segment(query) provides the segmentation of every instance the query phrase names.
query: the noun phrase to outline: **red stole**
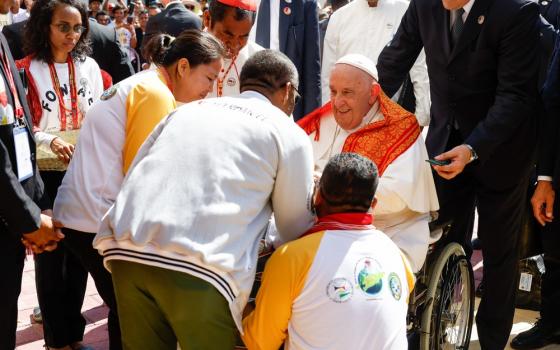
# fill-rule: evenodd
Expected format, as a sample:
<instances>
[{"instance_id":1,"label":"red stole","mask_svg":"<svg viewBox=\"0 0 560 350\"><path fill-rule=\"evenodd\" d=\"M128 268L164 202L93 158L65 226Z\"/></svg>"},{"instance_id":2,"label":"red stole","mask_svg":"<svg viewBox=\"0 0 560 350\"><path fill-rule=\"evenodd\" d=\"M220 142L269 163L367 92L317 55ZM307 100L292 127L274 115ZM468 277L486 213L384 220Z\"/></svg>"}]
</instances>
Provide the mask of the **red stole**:
<instances>
[{"instance_id":1,"label":"red stole","mask_svg":"<svg viewBox=\"0 0 560 350\"><path fill-rule=\"evenodd\" d=\"M382 120L369 124L348 136L343 147L343 152L350 152L357 153L370 159L377 165L380 177L392 162L414 144L420 134L420 128L415 116L391 100L381 91L378 100L380 104L380 110L384 117ZM321 118L332 114L332 103L328 103L309 114L297 122L303 128L308 135L315 132L315 140L319 140L320 134L320 126Z\"/></svg>"}]
</instances>

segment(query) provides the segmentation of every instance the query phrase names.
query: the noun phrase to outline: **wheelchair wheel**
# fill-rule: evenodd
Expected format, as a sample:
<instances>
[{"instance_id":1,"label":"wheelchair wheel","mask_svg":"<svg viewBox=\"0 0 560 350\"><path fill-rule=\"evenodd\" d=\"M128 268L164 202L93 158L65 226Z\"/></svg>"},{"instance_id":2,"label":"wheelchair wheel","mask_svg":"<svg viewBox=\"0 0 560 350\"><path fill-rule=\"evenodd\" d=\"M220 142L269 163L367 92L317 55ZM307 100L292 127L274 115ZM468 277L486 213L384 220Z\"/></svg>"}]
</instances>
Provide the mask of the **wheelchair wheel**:
<instances>
[{"instance_id":1,"label":"wheelchair wheel","mask_svg":"<svg viewBox=\"0 0 560 350\"><path fill-rule=\"evenodd\" d=\"M427 294L427 303L422 316L420 342L420 349L425 350L456 349L468 349L469 345L474 311L474 281L472 268L461 246L455 242L444 247L431 268Z\"/></svg>"}]
</instances>

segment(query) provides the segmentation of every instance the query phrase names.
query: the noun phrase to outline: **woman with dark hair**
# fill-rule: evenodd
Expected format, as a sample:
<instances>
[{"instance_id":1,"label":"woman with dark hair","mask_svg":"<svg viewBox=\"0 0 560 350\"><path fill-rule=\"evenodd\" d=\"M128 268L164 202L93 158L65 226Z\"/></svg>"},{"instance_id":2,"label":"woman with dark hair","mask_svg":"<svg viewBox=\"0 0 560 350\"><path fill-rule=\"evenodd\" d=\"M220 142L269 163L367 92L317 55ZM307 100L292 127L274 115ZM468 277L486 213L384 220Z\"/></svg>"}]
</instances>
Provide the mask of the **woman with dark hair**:
<instances>
[{"instance_id":1,"label":"woman with dark hair","mask_svg":"<svg viewBox=\"0 0 560 350\"><path fill-rule=\"evenodd\" d=\"M165 35L157 35L146 43L145 52L157 65L156 69L141 72L126 79L104 92L100 100L88 111L85 124L81 130L77 148L57 196L54 206L54 216L64 225L65 245L79 256L83 264L92 276L99 292L110 309L108 322L110 339L118 330L117 308L110 273L104 268L102 256L92 247L92 242L100 224L102 217L115 200L125 176L138 150L154 128L161 120L175 109L178 103L185 103L204 98L211 89L222 65L224 50L220 42L210 34L197 30L187 30L175 39Z\"/></svg>"},{"instance_id":2,"label":"woman with dark hair","mask_svg":"<svg viewBox=\"0 0 560 350\"><path fill-rule=\"evenodd\" d=\"M72 142L81 126L83 118L89 108L103 93L102 75L98 65L94 60L86 56L90 49L86 40L89 24L86 10L80 0L38 0L33 5L30 16L24 30L24 50L27 55L24 59L17 61L18 68L25 70L28 86L28 100L32 116L35 138L39 147L49 150L58 158L58 162L51 162L47 166L39 164L46 191L53 201L65 173L65 169L73 155L74 149ZM81 313L87 280L87 273L75 256L71 254L65 244L61 244L58 250L35 256L37 293L42 317L45 342L48 349L62 349L69 350L80 349L86 323Z\"/></svg>"}]
</instances>

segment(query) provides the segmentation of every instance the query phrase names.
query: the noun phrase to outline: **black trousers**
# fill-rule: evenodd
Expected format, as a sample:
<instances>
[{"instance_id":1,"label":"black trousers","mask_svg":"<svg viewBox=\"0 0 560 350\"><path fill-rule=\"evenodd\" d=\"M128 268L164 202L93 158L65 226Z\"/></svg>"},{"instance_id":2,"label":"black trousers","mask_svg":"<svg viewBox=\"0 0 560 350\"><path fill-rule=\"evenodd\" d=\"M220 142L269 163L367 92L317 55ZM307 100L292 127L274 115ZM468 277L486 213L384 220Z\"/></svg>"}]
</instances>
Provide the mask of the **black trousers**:
<instances>
[{"instance_id":1,"label":"black trousers","mask_svg":"<svg viewBox=\"0 0 560 350\"><path fill-rule=\"evenodd\" d=\"M63 347L83 339L86 322L81 313L87 282L87 272L75 256L69 252L63 240L54 252L45 252L35 256L35 272L37 291L43 322L44 339L47 346L52 347ZM55 198L65 172L51 171L40 172L50 199Z\"/></svg>"},{"instance_id":2,"label":"black trousers","mask_svg":"<svg viewBox=\"0 0 560 350\"><path fill-rule=\"evenodd\" d=\"M475 175L471 165L467 165L464 172L452 180L446 180L434 174L440 204L439 221L443 222L452 221L452 228L446 239L461 244L469 256L472 252L471 243L475 203L479 214L478 229L478 236L481 242L483 258L483 276L484 290L477 312L476 321L481 348L485 350L503 350L507 343L511 329L515 308L515 297L517 284L518 262L518 244L521 227L521 220L527 201L527 184L530 170L519 172L527 174L527 179L520 177L519 183L497 189L490 187ZM458 139L450 139L456 144L463 143ZM449 145L449 150L454 145Z\"/></svg>"},{"instance_id":3,"label":"black trousers","mask_svg":"<svg viewBox=\"0 0 560 350\"><path fill-rule=\"evenodd\" d=\"M95 283L97 290L104 302L109 307L108 322L109 340L110 350L118 350L122 349L121 335L118 318L116 300L111 275L105 268L103 264L103 257L93 248L92 243L96 234L77 231L72 229L64 228L63 232L65 236L64 240L67 248L81 263L84 268L90 273Z\"/></svg>"},{"instance_id":4,"label":"black trousers","mask_svg":"<svg viewBox=\"0 0 560 350\"><path fill-rule=\"evenodd\" d=\"M25 253L25 249L19 237L7 231L0 222L0 321L0 350L12 350L15 348L18 310L18 299L21 289L22 276L24 264Z\"/></svg>"},{"instance_id":5,"label":"black trousers","mask_svg":"<svg viewBox=\"0 0 560 350\"><path fill-rule=\"evenodd\" d=\"M555 189L557 194L553 209L554 221L546 224L542 231L542 237L545 265L546 271L542 278L541 301L541 318L543 323L552 325L560 329L560 204L559 199L560 188Z\"/></svg>"}]
</instances>

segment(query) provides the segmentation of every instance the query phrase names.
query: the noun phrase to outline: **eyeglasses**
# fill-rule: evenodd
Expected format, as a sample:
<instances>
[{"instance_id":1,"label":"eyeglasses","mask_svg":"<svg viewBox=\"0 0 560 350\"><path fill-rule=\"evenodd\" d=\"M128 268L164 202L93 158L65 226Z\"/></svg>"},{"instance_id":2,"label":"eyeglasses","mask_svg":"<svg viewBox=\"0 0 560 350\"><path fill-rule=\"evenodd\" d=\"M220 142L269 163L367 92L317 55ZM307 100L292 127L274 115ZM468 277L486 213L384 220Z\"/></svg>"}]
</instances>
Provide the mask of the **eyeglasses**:
<instances>
[{"instance_id":1,"label":"eyeglasses","mask_svg":"<svg viewBox=\"0 0 560 350\"><path fill-rule=\"evenodd\" d=\"M76 25L72 27L70 24L66 23L60 23L58 24L50 24L53 26L57 27L60 32L66 34L70 33L71 31L76 34L82 34L86 29L87 28L81 25Z\"/></svg>"},{"instance_id":2,"label":"eyeglasses","mask_svg":"<svg viewBox=\"0 0 560 350\"><path fill-rule=\"evenodd\" d=\"M293 83L290 82L290 84L293 89L295 97L295 100L294 104L297 104L301 99L301 95L298 90Z\"/></svg>"}]
</instances>

